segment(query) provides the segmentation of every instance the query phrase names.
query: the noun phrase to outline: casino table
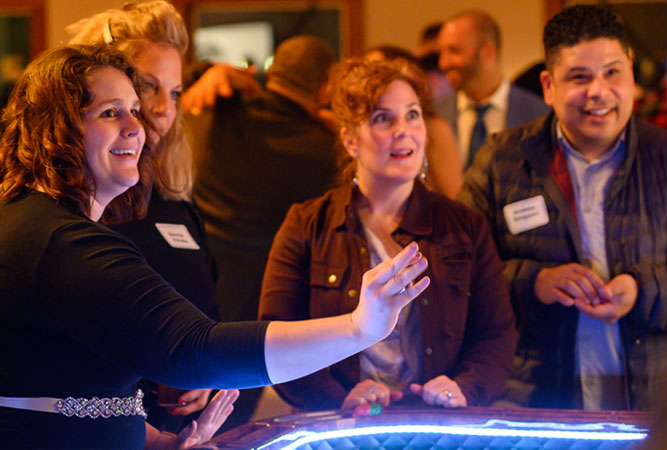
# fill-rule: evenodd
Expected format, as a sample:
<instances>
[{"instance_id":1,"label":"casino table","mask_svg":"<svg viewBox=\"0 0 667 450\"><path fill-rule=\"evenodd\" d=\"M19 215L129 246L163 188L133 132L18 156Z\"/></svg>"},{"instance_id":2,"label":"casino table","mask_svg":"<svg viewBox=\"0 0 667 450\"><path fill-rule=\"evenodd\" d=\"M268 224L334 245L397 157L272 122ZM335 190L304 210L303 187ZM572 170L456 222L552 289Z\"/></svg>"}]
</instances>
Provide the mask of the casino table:
<instances>
[{"instance_id":1,"label":"casino table","mask_svg":"<svg viewBox=\"0 0 667 450\"><path fill-rule=\"evenodd\" d=\"M243 425L215 438L200 448L214 449L275 450L406 450L497 450L512 449L587 450L652 449L647 440L649 426L653 418L647 413L623 411L589 411L469 407L462 409L448 409L424 407L392 407L383 410L377 415L355 417L348 411L333 410L282 416Z\"/></svg>"}]
</instances>

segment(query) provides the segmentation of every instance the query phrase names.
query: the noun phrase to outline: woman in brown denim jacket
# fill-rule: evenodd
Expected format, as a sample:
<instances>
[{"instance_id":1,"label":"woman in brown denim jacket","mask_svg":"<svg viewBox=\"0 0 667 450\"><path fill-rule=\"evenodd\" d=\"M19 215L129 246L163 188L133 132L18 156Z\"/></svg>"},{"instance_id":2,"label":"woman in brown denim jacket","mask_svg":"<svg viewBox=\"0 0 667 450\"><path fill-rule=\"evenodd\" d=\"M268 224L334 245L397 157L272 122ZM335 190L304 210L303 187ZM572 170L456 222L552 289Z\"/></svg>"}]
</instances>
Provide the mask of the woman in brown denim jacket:
<instances>
[{"instance_id":1,"label":"woman in brown denim jacket","mask_svg":"<svg viewBox=\"0 0 667 450\"><path fill-rule=\"evenodd\" d=\"M281 396L294 406L307 409L348 408L365 403L389 404L406 396L433 406L456 407L488 404L497 395L510 373L517 335L501 264L484 217L456 202L426 190L419 177L425 166L424 149L427 137L422 112L428 103L427 82L420 70L405 61L373 62L354 59L340 63L334 75L332 107L341 125L340 137L347 154L352 158L354 177L321 197L291 207L274 241L265 272L260 303L261 319L297 320L337 315L355 309L364 272L415 240L429 261L430 286L402 314L392 335L364 352L306 377L276 387Z\"/></svg>"}]
</instances>

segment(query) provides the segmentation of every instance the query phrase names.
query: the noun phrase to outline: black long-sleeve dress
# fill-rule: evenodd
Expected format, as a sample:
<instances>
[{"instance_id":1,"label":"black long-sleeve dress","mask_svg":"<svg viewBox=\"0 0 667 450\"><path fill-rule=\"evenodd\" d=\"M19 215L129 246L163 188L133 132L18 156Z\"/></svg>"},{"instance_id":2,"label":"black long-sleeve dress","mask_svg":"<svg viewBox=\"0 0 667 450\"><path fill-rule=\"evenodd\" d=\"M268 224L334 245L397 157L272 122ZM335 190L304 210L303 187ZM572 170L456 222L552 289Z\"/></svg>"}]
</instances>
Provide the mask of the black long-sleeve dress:
<instances>
[{"instance_id":1,"label":"black long-sleeve dress","mask_svg":"<svg viewBox=\"0 0 667 450\"><path fill-rule=\"evenodd\" d=\"M270 383L264 361L264 339L267 323L217 324L194 307L150 267L134 245L116 232L89 220L79 212L62 206L44 193L30 192L9 203L0 203L0 353L0 397L127 397L135 394L135 382L143 376L163 384L189 389L208 387L226 388L260 386ZM0 407L0 448L143 448L145 428L141 416L89 419L69 418L60 414L36 412Z\"/></svg>"},{"instance_id":2,"label":"black long-sleeve dress","mask_svg":"<svg viewBox=\"0 0 667 450\"><path fill-rule=\"evenodd\" d=\"M108 226L113 230L119 232L137 246L149 265L181 294L213 320L218 320L218 315L214 300L217 276L215 262L209 250L203 220L195 203L182 200L166 200L154 189L146 215L143 219ZM199 410L187 416L170 414L166 408L158 406L158 397L153 393L158 387L153 381L143 380L139 384L144 393L143 403L148 413L147 421L158 429L178 433L184 425L199 417Z\"/></svg>"}]
</instances>

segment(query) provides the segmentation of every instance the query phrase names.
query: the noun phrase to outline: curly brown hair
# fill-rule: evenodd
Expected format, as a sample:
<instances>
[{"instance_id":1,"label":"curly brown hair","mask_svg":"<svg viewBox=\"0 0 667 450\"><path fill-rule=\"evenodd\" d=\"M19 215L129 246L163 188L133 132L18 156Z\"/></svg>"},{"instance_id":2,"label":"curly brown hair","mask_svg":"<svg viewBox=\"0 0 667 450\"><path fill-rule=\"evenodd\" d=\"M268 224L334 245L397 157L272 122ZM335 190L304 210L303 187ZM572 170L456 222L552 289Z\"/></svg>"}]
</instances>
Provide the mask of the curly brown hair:
<instances>
[{"instance_id":1,"label":"curly brown hair","mask_svg":"<svg viewBox=\"0 0 667 450\"><path fill-rule=\"evenodd\" d=\"M350 58L341 62L332 69L331 101L333 110L342 127L352 130L369 118L387 88L393 81L400 80L407 82L414 90L421 104L422 110L430 108L430 94L428 81L422 70L416 65L402 58L372 61L362 58Z\"/></svg>"},{"instance_id":2,"label":"curly brown hair","mask_svg":"<svg viewBox=\"0 0 667 450\"><path fill-rule=\"evenodd\" d=\"M415 64L402 58L379 60L369 60L365 58L350 58L341 62L332 69L330 91L332 109L340 126L354 132L358 126L368 120L386 89L393 81L400 80L404 81L411 86L419 100L423 115L428 117L431 113L431 99L428 79L420 68ZM339 183L347 182L353 175L352 158L344 151L339 151Z\"/></svg>"},{"instance_id":3,"label":"curly brown hair","mask_svg":"<svg viewBox=\"0 0 667 450\"><path fill-rule=\"evenodd\" d=\"M105 46L67 46L49 50L30 63L16 85L2 116L3 135L0 141L0 199L10 201L28 190L40 189L59 202L76 208L86 215L90 213L92 198L96 190L95 180L85 157L83 142L82 110L92 102L89 81L90 72L101 67L113 67L126 74L141 98L141 83L137 72L123 53ZM145 216L151 189L155 160L159 149L150 136L156 134L153 122L141 112L140 120L146 131L147 138L138 163L139 182L123 194L107 214L127 219Z\"/></svg>"}]
</instances>

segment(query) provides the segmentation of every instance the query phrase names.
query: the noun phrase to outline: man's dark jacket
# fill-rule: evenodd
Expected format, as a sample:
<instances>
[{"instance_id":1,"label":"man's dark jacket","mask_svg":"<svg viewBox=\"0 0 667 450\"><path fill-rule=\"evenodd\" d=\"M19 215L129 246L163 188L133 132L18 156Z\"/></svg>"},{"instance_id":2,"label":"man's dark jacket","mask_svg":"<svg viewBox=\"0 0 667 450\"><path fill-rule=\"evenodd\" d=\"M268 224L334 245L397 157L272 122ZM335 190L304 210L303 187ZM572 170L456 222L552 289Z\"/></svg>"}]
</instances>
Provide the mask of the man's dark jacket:
<instances>
[{"instance_id":1,"label":"man's dark jacket","mask_svg":"<svg viewBox=\"0 0 667 450\"><path fill-rule=\"evenodd\" d=\"M531 385L526 406L571 408L581 406L579 389L575 381L575 346L578 310L557 304L547 306L538 301L534 293L534 280L541 269L573 262L583 264L577 220L564 194L548 168L556 154L555 116L551 113L533 122L493 136L480 151L473 165L465 175L465 184L458 199L483 212L488 220L502 260L521 337L513 376ZM657 393L667 382L667 268L667 131L632 118L627 127L625 159L613 177L604 202L606 247L610 277L629 272L636 279L639 290L634 308L619 322L622 340L622 357L626 376L625 399L629 409L654 409L660 397ZM503 215L503 206L539 195L544 197L549 217L549 224L515 235L510 234Z\"/></svg>"}]
</instances>

